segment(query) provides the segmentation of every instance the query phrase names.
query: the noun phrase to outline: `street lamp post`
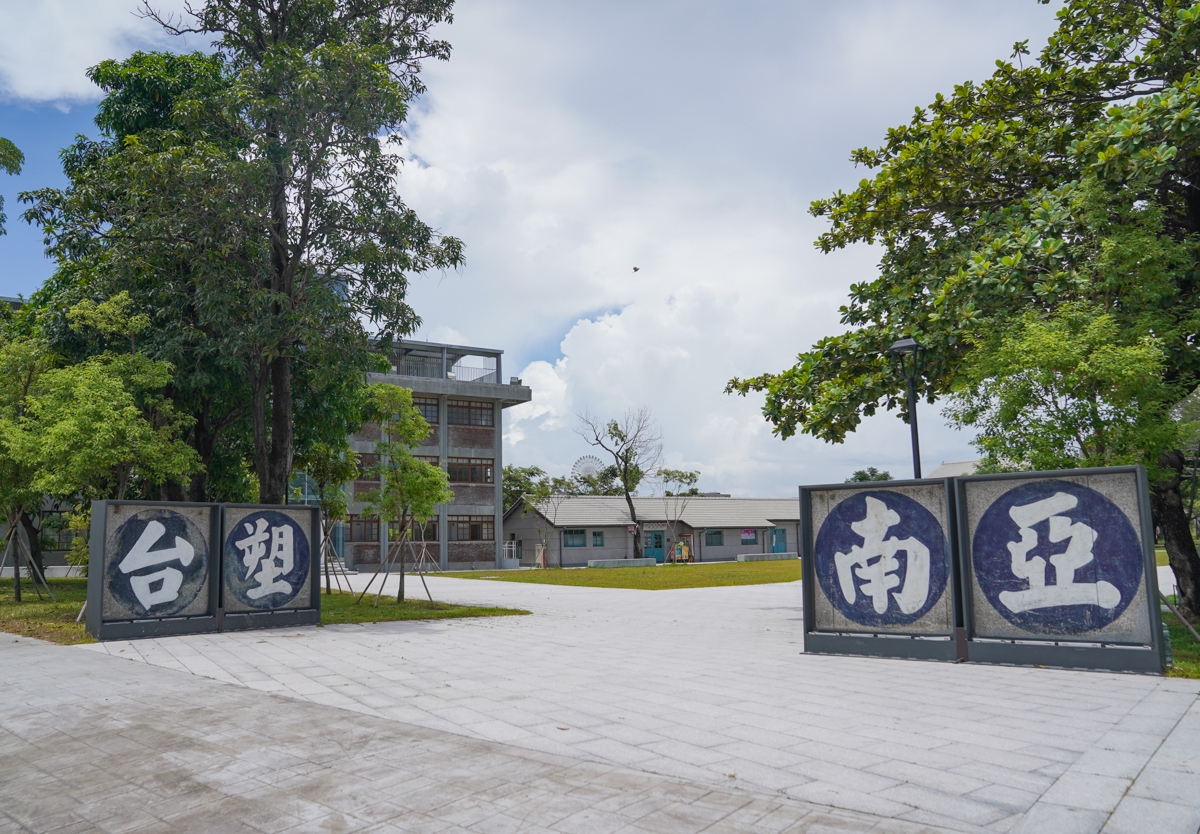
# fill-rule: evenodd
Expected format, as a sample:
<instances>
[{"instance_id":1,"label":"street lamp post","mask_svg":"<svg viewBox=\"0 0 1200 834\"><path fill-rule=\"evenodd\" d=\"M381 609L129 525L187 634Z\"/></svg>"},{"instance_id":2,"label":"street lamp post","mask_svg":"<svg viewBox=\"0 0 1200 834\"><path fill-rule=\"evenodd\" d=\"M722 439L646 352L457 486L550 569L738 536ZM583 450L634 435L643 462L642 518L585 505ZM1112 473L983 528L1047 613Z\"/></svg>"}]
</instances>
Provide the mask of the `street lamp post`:
<instances>
[{"instance_id":1,"label":"street lamp post","mask_svg":"<svg viewBox=\"0 0 1200 834\"><path fill-rule=\"evenodd\" d=\"M915 382L921 371L923 357L926 347L909 335L893 343L888 352L896 362L907 383L908 409L910 418L914 479L922 478L919 447Z\"/></svg>"}]
</instances>

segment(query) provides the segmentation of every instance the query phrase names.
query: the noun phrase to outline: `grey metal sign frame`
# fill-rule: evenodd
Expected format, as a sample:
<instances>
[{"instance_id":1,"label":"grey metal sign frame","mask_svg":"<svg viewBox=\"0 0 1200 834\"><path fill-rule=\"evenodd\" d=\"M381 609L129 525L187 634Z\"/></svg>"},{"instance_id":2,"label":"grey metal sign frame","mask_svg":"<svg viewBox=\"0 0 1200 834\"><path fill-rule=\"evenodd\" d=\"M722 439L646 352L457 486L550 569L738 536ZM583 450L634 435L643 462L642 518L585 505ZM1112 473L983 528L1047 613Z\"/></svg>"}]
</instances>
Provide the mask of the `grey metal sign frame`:
<instances>
[{"instance_id":1,"label":"grey metal sign frame","mask_svg":"<svg viewBox=\"0 0 1200 834\"><path fill-rule=\"evenodd\" d=\"M320 572L321 550L321 513L319 507L299 504L278 505L224 504L220 506L221 525L220 556L220 606L221 615L220 631L227 631L272 628L319 624L321 616ZM225 594L227 589L224 565L225 538L230 534L226 522L228 510L235 509L270 511L279 511L285 508L290 511L303 512L311 516L308 527L309 545L309 575L307 581L309 585L310 605L302 608L285 608L252 612L234 612L226 610Z\"/></svg>"},{"instance_id":2,"label":"grey metal sign frame","mask_svg":"<svg viewBox=\"0 0 1200 834\"><path fill-rule=\"evenodd\" d=\"M1166 668L1166 647L1163 642L1161 610L1158 598L1157 571L1154 549L1154 529L1150 505L1147 472L1141 465L1040 472L1012 473L966 476L954 479L961 586L959 596L962 601L968 662L1028 666L1035 665L1113 671L1163 674ZM1099 643L1094 639L1074 639L1057 635L1030 634L1029 638L1005 640L976 637L973 585L974 560L968 518L966 491L970 483L1013 480L1034 481L1123 473L1135 473L1140 524L1135 529L1141 540L1149 622L1150 646L1140 646L1123 643Z\"/></svg>"},{"instance_id":3,"label":"grey metal sign frame","mask_svg":"<svg viewBox=\"0 0 1200 834\"><path fill-rule=\"evenodd\" d=\"M800 487L801 543L804 645L804 653L875 656L897 658L954 661L961 660L963 651L961 586L957 554L957 532L958 516L955 509L955 492L952 478L893 481L870 483L861 482L806 486ZM941 634L899 632L855 633L818 631L816 625L816 589L815 540L817 531L813 530L812 507L812 494L818 492L878 489L886 491L896 487L928 486L942 484L946 502L946 543L949 566L949 573L943 593L950 594L955 626Z\"/></svg>"},{"instance_id":4,"label":"grey metal sign frame","mask_svg":"<svg viewBox=\"0 0 1200 834\"><path fill-rule=\"evenodd\" d=\"M213 551L215 544L220 541L221 527L220 505L204 503L103 500L92 502L92 519L89 537L88 601L85 622L86 631L99 641L213 632L218 631L220 626L219 594L220 572ZM109 512L112 507L126 505L147 509L207 508L211 510L209 518L208 613L196 616L149 617L125 620L105 620L103 615L104 583L106 573L105 548Z\"/></svg>"}]
</instances>

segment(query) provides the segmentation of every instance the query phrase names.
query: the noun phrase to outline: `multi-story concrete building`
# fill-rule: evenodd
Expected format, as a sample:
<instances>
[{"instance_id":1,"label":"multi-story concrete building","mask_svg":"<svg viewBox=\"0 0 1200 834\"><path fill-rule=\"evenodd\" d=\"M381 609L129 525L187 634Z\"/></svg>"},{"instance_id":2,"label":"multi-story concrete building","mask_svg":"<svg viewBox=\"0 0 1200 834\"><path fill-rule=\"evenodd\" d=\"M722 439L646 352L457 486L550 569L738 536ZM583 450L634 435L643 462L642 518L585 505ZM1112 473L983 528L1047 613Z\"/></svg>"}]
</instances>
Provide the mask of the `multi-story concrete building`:
<instances>
[{"instance_id":1,"label":"multi-story concrete building","mask_svg":"<svg viewBox=\"0 0 1200 834\"><path fill-rule=\"evenodd\" d=\"M424 542L444 570L504 567L502 536L503 522L502 474L503 410L531 400L531 390L514 377L502 385L502 350L400 340L387 355L391 363L391 373L371 375L370 380L412 389L415 404L434 430L416 451L417 456L446 470L456 500L440 507L436 520L413 532L413 539ZM374 447L380 438L380 427L370 424L351 438L351 446L359 455L364 476L347 486L350 518L333 537L348 566L361 568L379 565L380 557L401 533L394 525L389 529L363 513L362 495L379 484L366 475L378 460Z\"/></svg>"}]
</instances>

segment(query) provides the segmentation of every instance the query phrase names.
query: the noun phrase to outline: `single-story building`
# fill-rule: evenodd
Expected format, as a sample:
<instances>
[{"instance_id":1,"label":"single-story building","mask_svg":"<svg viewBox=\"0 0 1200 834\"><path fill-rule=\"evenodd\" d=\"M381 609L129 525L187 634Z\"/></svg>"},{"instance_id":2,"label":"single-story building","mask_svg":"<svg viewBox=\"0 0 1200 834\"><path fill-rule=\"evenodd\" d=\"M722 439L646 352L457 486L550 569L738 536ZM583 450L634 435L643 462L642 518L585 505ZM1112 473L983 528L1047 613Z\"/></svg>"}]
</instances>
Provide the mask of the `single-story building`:
<instances>
[{"instance_id":1,"label":"single-story building","mask_svg":"<svg viewBox=\"0 0 1200 834\"><path fill-rule=\"evenodd\" d=\"M546 543L545 565L550 566L585 566L590 560L638 558L634 550L634 533L640 527L646 557L653 557L660 561L675 548L677 542L685 547L693 562L731 561L741 554L798 552L800 515L798 498L770 499L692 496L684 497L637 497L633 499L638 521L635 527L624 496L554 496L536 504L520 498L503 516L503 532L506 550L527 566L536 564L538 544Z\"/></svg>"}]
</instances>

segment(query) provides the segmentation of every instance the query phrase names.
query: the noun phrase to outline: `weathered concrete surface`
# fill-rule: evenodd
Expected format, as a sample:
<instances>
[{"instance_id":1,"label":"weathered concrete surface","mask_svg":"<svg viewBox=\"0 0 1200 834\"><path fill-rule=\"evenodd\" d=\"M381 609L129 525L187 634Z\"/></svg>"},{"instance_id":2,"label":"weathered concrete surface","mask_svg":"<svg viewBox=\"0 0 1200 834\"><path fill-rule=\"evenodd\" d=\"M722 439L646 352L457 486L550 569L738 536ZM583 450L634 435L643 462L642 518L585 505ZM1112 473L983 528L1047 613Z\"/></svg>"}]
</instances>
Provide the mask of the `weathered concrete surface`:
<instances>
[{"instance_id":1,"label":"weathered concrete surface","mask_svg":"<svg viewBox=\"0 0 1200 834\"><path fill-rule=\"evenodd\" d=\"M816 807L782 797L684 781L423 728L342 709L225 684L189 674L4 635L0 647L0 832L338 832L558 832L562 834L674 832L931 832L938 829Z\"/></svg>"},{"instance_id":2,"label":"weathered concrete surface","mask_svg":"<svg viewBox=\"0 0 1200 834\"><path fill-rule=\"evenodd\" d=\"M1120 824L1130 798L1162 803L1163 832L1197 832L1189 811L1200 804L1200 729L1195 715L1200 681L1116 674L803 655L800 583L648 592L430 577L429 585L436 599L523 607L535 613L527 617L347 626L163 639L71 649L100 651L366 714L571 758L680 778L694 784L737 788L960 831L1011 831L1026 818L1066 808L1082 832Z\"/></svg>"}]
</instances>

